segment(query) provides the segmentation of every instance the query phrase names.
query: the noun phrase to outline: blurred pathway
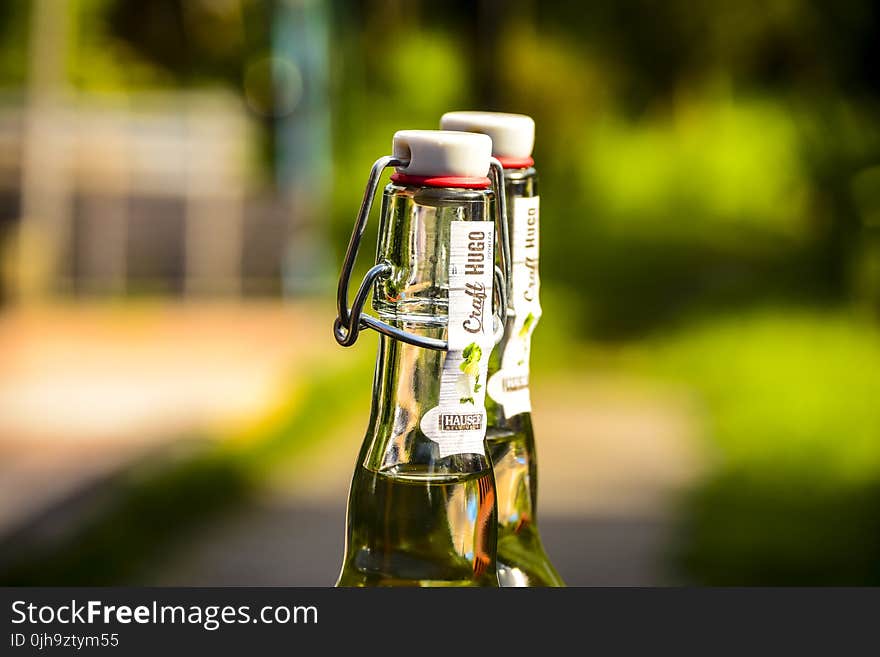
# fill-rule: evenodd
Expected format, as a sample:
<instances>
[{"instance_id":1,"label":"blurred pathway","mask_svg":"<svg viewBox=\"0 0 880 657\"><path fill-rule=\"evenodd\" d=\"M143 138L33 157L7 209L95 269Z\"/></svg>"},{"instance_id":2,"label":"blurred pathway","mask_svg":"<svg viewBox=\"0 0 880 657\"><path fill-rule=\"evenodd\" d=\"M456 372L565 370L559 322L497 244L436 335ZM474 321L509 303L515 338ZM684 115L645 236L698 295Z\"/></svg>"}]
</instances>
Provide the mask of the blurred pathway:
<instances>
[{"instance_id":1,"label":"blurred pathway","mask_svg":"<svg viewBox=\"0 0 880 657\"><path fill-rule=\"evenodd\" d=\"M675 576L664 566L671 539L675 494L700 472L700 459L695 450L696 413L686 396L607 380L587 378L542 384L535 405L540 454L540 523L547 548L567 582L574 585L650 585L675 583ZM304 585L321 586L333 584L341 561L346 493L367 418L365 408L363 419L328 438L324 446L280 470L264 498L193 537L145 583L156 584Z\"/></svg>"},{"instance_id":2,"label":"blurred pathway","mask_svg":"<svg viewBox=\"0 0 880 657\"><path fill-rule=\"evenodd\" d=\"M253 419L291 388L297 368L312 359L338 356L330 331L331 321L327 307L304 303L190 304L64 305L25 310L12 310L0 315L0 477L0 535L97 482L147 452L188 447L202 436L229 434L239 423Z\"/></svg>"}]
</instances>

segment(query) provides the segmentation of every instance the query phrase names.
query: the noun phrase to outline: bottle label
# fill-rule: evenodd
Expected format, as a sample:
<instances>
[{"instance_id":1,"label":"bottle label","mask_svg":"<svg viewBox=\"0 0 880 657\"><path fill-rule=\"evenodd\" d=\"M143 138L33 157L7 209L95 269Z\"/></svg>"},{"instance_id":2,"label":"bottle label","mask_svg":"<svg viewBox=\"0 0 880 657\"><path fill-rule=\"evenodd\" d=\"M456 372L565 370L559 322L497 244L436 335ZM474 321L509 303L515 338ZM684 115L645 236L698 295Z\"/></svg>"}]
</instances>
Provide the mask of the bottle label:
<instances>
[{"instance_id":1,"label":"bottle label","mask_svg":"<svg viewBox=\"0 0 880 657\"><path fill-rule=\"evenodd\" d=\"M531 411L529 384L529 359L532 333L542 314L539 298L539 196L527 198L514 198L511 231L512 278L509 305L514 314L511 330L504 345L499 368L488 381L487 388L489 396L504 409L504 414L508 417Z\"/></svg>"},{"instance_id":2,"label":"bottle label","mask_svg":"<svg viewBox=\"0 0 880 657\"><path fill-rule=\"evenodd\" d=\"M494 344L493 331L494 225L490 222L466 222L456 221L451 223L451 239L448 270L449 296L447 339L449 348L446 354L442 372L439 393L439 404L422 417L420 426L423 433L438 444L441 458L455 454L468 453L484 454L484 442L487 418L485 403L486 381L489 357Z\"/></svg>"}]
</instances>

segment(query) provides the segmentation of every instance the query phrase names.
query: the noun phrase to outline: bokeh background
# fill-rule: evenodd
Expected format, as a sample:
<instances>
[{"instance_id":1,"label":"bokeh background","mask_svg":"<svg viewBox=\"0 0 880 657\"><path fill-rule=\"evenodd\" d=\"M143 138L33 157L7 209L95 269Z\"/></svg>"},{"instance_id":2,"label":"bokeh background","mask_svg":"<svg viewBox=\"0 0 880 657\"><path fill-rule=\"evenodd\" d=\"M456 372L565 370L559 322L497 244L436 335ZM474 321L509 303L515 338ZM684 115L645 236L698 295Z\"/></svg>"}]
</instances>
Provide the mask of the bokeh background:
<instances>
[{"instance_id":1,"label":"bokeh background","mask_svg":"<svg viewBox=\"0 0 880 657\"><path fill-rule=\"evenodd\" d=\"M33 0L0 3L0 582L8 584L333 584L341 556L346 489L367 420L375 337L365 334L353 350L339 349L331 338L335 276L372 161L388 152L395 129L433 128L446 110L480 108L531 114L537 122L536 158L541 176L544 317L535 335L533 394L541 471L539 523L550 553L570 584L880 584L880 9L869 0L552 1L294 0Z\"/></svg>"}]
</instances>

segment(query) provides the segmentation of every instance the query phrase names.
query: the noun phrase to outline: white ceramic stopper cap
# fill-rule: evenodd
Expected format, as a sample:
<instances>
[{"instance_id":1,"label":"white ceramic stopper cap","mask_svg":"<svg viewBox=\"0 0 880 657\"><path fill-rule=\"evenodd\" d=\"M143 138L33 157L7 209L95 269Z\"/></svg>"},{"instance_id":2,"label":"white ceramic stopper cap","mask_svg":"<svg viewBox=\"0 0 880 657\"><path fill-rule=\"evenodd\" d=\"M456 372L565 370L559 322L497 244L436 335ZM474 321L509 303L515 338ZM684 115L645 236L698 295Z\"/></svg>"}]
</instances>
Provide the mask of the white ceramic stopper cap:
<instances>
[{"instance_id":1,"label":"white ceramic stopper cap","mask_svg":"<svg viewBox=\"0 0 880 657\"><path fill-rule=\"evenodd\" d=\"M440 127L444 130L456 130L486 134L493 140L493 156L522 159L531 157L534 144L535 125L533 119L527 115L474 111L454 111L442 115Z\"/></svg>"},{"instance_id":2,"label":"white ceramic stopper cap","mask_svg":"<svg viewBox=\"0 0 880 657\"><path fill-rule=\"evenodd\" d=\"M394 133L392 153L394 157L410 160L406 167L398 167L397 171L406 175L430 177L439 176L470 177L486 177L489 171L492 146L491 140L487 135L462 132L438 130L404 130Z\"/></svg>"}]
</instances>

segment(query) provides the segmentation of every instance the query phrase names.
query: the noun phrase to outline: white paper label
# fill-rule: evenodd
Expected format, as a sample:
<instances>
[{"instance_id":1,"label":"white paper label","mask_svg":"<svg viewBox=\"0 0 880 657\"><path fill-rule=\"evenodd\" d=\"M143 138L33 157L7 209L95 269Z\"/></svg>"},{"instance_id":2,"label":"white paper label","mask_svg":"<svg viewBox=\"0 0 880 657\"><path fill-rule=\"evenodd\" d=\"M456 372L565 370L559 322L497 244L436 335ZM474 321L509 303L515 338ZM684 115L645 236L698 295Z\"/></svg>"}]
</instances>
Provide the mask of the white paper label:
<instances>
[{"instance_id":1,"label":"white paper label","mask_svg":"<svg viewBox=\"0 0 880 657\"><path fill-rule=\"evenodd\" d=\"M493 347L493 319L492 308L494 265L494 225L490 222L456 222L451 223L451 238L448 275L449 285L449 301L447 339L449 348L444 361L439 392L439 404L424 415L420 422L422 432L438 444L441 458L455 454L468 453L484 454L484 444L487 416L485 406L486 380L489 356Z\"/></svg>"},{"instance_id":2,"label":"white paper label","mask_svg":"<svg viewBox=\"0 0 880 657\"><path fill-rule=\"evenodd\" d=\"M512 331L507 340L500 361L500 368L489 380L487 387L489 396L501 406L508 417L531 411L529 387L529 359L532 333L542 313L539 298L539 197L514 198L511 231L512 279L510 305L514 312Z\"/></svg>"}]
</instances>

